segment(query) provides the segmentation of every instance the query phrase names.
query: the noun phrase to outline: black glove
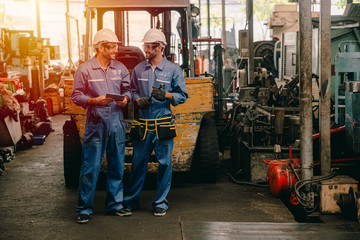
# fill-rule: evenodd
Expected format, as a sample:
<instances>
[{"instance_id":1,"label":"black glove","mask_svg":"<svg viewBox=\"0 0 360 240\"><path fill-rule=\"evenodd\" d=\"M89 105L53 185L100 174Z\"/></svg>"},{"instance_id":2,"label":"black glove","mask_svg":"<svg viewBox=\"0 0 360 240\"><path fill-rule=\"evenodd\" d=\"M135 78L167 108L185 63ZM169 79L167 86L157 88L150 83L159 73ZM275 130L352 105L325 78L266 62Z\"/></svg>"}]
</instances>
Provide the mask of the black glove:
<instances>
[{"instance_id":1,"label":"black glove","mask_svg":"<svg viewBox=\"0 0 360 240\"><path fill-rule=\"evenodd\" d=\"M146 97L143 97L139 98L136 102L139 108L143 109L144 108L148 107L150 104L150 98Z\"/></svg>"},{"instance_id":2,"label":"black glove","mask_svg":"<svg viewBox=\"0 0 360 240\"><path fill-rule=\"evenodd\" d=\"M165 99L166 91L161 88L155 87L153 87L153 92L152 90L151 96L160 101L164 100Z\"/></svg>"}]
</instances>

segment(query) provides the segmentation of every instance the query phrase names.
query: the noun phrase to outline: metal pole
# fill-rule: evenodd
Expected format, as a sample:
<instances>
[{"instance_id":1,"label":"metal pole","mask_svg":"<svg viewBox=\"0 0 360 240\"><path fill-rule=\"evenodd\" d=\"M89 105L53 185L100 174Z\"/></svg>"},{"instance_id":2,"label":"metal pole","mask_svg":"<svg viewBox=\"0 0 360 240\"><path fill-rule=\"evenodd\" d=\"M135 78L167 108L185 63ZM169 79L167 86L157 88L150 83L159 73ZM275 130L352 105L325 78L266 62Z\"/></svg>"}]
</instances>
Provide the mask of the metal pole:
<instances>
[{"instance_id":1,"label":"metal pole","mask_svg":"<svg viewBox=\"0 0 360 240\"><path fill-rule=\"evenodd\" d=\"M69 76L72 76L71 69L73 64L72 59L72 55L71 38L71 33L70 18L69 13L70 15L69 4L69 0L66 0L66 23L67 37L68 55L68 72Z\"/></svg>"},{"instance_id":2,"label":"metal pole","mask_svg":"<svg viewBox=\"0 0 360 240\"><path fill-rule=\"evenodd\" d=\"M331 141L330 128L330 122L331 100L330 102L331 94L330 90L331 88L331 83L330 79L331 73L331 48L329 47L331 44L331 0L321 0L320 7L320 127L320 148L321 170L321 175L326 175L330 174L331 150L331 146L330 139Z\"/></svg>"},{"instance_id":3,"label":"metal pole","mask_svg":"<svg viewBox=\"0 0 360 240\"><path fill-rule=\"evenodd\" d=\"M189 50L189 56L191 60L190 59L189 64L190 62L189 71L190 69L188 77L193 77L195 76L195 72L194 55L194 51L192 47L193 46L192 41L192 33L191 16L191 11L189 8L186 14L188 26L187 25L188 33L188 37L187 35L188 40ZM185 43L184 46L187 46Z\"/></svg>"},{"instance_id":4,"label":"metal pole","mask_svg":"<svg viewBox=\"0 0 360 240\"><path fill-rule=\"evenodd\" d=\"M208 37L209 39L211 35L210 32L210 0L207 0L207 27ZM211 46L209 41L208 46L208 50L209 66L209 73L211 73L211 67L212 65L210 60L211 58L211 50L210 48Z\"/></svg>"},{"instance_id":5,"label":"metal pole","mask_svg":"<svg viewBox=\"0 0 360 240\"><path fill-rule=\"evenodd\" d=\"M201 27L201 11L200 10L199 16L199 23ZM201 37L201 28L200 28L198 32L199 32L198 35L200 39ZM201 9L201 0L198 1L199 7L198 5L199 9Z\"/></svg>"},{"instance_id":6,"label":"metal pole","mask_svg":"<svg viewBox=\"0 0 360 240\"><path fill-rule=\"evenodd\" d=\"M218 120L224 119L223 118L223 70L223 65L222 46L219 44L218 44L214 46L214 51L215 71L215 78L217 82L218 105L218 109L217 114L218 112L217 119Z\"/></svg>"},{"instance_id":7,"label":"metal pole","mask_svg":"<svg viewBox=\"0 0 360 240\"><path fill-rule=\"evenodd\" d=\"M248 21L249 39L248 37L249 43L249 56L248 67L249 75L248 75L250 79L248 79L248 83L253 83L254 79L254 51L253 32L253 0L247 0L247 8L248 12L247 13Z\"/></svg>"},{"instance_id":8,"label":"metal pole","mask_svg":"<svg viewBox=\"0 0 360 240\"><path fill-rule=\"evenodd\" d=\"M43 58L42 60L43 55L42 54L39 58L39 76L40 74L39 81L39 86L40 96L43 97L44 97L44 85L43 68ZM37 35L41 40L41 28L40 11L39 0L36 0L36 10L37 28Z\"/></svg>"},{"instance_id":9,"label":"metal pole","mask_svg":"<svg viewBox=\"0 0 360 240\"><path fill-rule=\"evenodd\" d=\"M224 51L224 56L223 54L224 60L224 64L226 64L227 55L226 48L226 28L225 11L225 0L222 0L222 44Z\"/></svg>"},{"instance_id":10,"label":"metal pole","mask_svg":"<svg viewBox=\"0 0 360 240\"><path fill-rule=\"evenodd\" d=\"M79 24L79 20L76 19L77 32L78 44L78 50L79 62L81 59L81 44L80 35Z\"/></svg>"},{"instance_id":11,"label":"metal pole","mask_svg":"<svg viewBox=\"0 0 360 240\"><path fill-rule=\"evenodd\" d=\"M300 48L299 50L300 56L300 144L300 156L302 163L302 180L312 179L313 173L313 156L312 129L312 40L311 5L311 0L301 0L299 3L299 26L300 40L299 44Z\"/></svg>"},{"instance_id":12,"label":"metal pole","mask_svg":"<svg viewBox=\"0 0 360 240\"><path fill-rule=\"evenodd\" d=\"M39 0L36 0L36 11L37 27L37 35L40 39L41 37L41 26L40 13Z\"/></svg>"},{"instance_id":13,"label":"metal pole","mask_svg":"<svg viewBox=\"0 0 360 240\"><path fill-rule=\"evenodd\" d=\"M84 45L85 49L85 59L83 60L87 61L90 57L90 44L91 40L90 39L92 35L91 28L91 14L90 10L87 6L87 2L85 6L86 8L86 28L85 41ZM116 12L115 13L116 15Z\"/></svg>"}]
</instances>

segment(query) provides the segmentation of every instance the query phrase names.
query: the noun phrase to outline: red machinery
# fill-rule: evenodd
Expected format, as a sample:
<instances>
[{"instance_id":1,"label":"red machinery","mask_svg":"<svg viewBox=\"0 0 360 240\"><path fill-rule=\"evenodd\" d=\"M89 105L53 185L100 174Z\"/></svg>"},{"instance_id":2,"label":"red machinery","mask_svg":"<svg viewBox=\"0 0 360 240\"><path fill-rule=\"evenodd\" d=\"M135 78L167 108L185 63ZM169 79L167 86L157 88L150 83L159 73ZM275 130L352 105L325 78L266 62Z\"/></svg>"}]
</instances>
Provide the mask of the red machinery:
<instances>
[{"instance_id":1,"label":"red machinery","mask_svg":"<svg viewBox=\"0 0 360 240\"><path fill-rule=\"evenodd\" d=\"M8 85L8 89L14 93L18 90L19 90L20 86L20 82L19 81L15 79L1 78L0 77L0 82Z\"/></svg>"},{"instance_id":2,"label":"red machinery","mask_svg":"<svg viewBox=\"0 0 360 240\"><path fill-rule=\"evenodd\" d=\"M300 159L292 159L291 152L291 146L289 152L289 159L275 160L264 160L268 165L267 175L266 179L268 183L270 191L272 195L277 197L282 196L288 194L290 195L290 202L295 205L299 203L294 193L294 187L296 182L300 181L301 164ZM356 166L356 162L360 160L359 156L348 156L340 157L334 153L331 154L338 158L336 158L331 160L332 166ZM333 139L343 141L342 135L338 134L344 134L345 130L344 126L331 130L333 144L338 144ZM319 134L313 134L313 140L315 141L319 139ZM318 165L320 161L314 161L314 165Z\"/></svg>"},{"instance_id":3,"label":"red machinery","mask_svg":"<svg viewBox=\"0 0 360 240\"><path fill-rule=\"evenodd\" d=\"M300 159L286 159L284 160L279 160L265 161L269 164L267 172L267 177L266 179L269 185L270 191L273 196L279 196L285 193L290 193L293 189L295 184L299 179L299 175L301 168Z\"/></svg>"}]
</instances>

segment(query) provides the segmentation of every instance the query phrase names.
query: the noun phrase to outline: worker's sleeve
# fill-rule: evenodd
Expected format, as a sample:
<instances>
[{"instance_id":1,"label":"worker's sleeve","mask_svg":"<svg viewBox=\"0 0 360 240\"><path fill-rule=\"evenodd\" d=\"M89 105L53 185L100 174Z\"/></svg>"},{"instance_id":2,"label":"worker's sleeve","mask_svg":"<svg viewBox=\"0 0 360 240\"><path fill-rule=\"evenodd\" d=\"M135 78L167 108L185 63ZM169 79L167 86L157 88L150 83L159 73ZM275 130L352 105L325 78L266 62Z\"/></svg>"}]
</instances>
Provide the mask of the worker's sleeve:
<instances>
[{"instance_id":1,"label":"worker's sleeve","mask_svg":"<svg viewBox=\"0 0 360 240\"><path fill-rule=\"evenodd\" d=\"M131 100L131 82L130 75L127 69L124 66L124 70L121 72L124 72L124 75L122 76L121 87L121 94L124 95L128 96Z\"/></svg>"},{"instance_id":2,"label":"worker's sleeve","mask_svg":"<svg viewBox=\"0 0 360 240\"><path fill-rule=\"evenodd\" d=\"M134 101L138 98L140 97L140 93L138 80L135 68L132 73L131 89L132 97L132 101Z\"/></svg>"},{"instance_id":3,"label":"worker's sleeve","mask_svg":"<svg viewBox=\"0 0 360 240\"><path fill-rule=\"evenodd\" d=\"M177 68L174 72L174 77L172 83L172 91L169 93L171 93L173 97L173 101L170 101L173 106L176 106L183 103L187 100L188 96L187 89L186 91L186 86L184 76L181 69L179 68Z\"/></svg>"},{"instance_id":4,"label":"worker's sleeve","mask_svg":"<svg viewBox=\"0 0 360 240\"><path fill-rule=\"evenodd\" d=\"M72 100L75 104L80 106L84 108L85 109L89 107L88 100L90 97L86 95L87 89L87 85L86 80L88 77L81 67L79 67L75 73L74 79L74 83L72 92L71 97Z\"/></svg>"}]
</instances>

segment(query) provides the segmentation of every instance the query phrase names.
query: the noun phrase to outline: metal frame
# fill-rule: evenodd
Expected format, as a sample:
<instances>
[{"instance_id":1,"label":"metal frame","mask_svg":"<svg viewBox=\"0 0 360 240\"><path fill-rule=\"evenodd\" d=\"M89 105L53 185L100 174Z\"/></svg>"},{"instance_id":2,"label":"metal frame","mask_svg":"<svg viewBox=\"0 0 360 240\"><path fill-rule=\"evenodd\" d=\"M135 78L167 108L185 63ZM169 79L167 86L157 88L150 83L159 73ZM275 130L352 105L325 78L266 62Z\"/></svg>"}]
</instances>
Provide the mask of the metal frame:
<instances>
[{"instance_id":1,"label":"metal frame","mask_svg":"<svg viewBox=\"0 0 360 240\"><path fill-rule=\"evenodd\" d=\"M340 96L339 93L339 73L345 73L350 72L355 73L360 71L360 52L340 52L336 55L335 60L335 84L334 88L335 92L335 122L338 124L343 125L346 123L340 118L339 109L340 108L345 108L345 105L339 105L339 100L345 100L345 96ZM345 80L344 83L345 85Z\"/></svg>"},{"instance_id":2,"label":"metal frame","mask_svg":"<svg viewBox=\"0 0 360 240\"><path fill-rule=\"evenodd\" d=\"M85 60L90 59L90 51L89 51L91 44L90 34L91 28L91 18L90 20L91 11L97 10L97 28L102 29L102 17L105 12L109 11L113 11L116 13L127 11L147 11L153 16L154 16L167 11L178 11L182 19L183 23L186 19L186 24L182 24L181 25L181 30L184 34L181 40L182 48L183 63L181 67L187 74L187 76L193 77L195 76L194 69L194 56L192 43L191 18L190 0L176 0L172 1L162 0L154 0L150 2L145 2L142 0L127 0L123 1L105 0L88 0L86 7L86 33L87 31L85 42Z\"/></svg>"}]
</instances>

